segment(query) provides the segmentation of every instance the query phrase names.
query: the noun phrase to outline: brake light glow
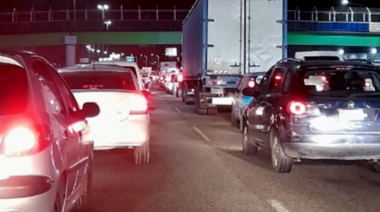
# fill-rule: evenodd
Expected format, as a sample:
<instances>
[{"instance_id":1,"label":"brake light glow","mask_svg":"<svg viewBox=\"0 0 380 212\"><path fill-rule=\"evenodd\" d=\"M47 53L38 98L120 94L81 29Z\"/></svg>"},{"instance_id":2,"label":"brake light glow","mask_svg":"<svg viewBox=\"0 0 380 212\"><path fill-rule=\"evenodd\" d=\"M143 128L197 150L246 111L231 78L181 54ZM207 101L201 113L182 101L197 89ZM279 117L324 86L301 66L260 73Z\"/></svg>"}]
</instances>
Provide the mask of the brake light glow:
<instances>
[{"instance_id":1,"label":"brake light glow","mask_svg":"<svg viewBox=\"0 0 380 212\"><path fill-rule=\"evenodd\" d=\"M250 88L254 88L255 86L255 82L253 81L249 81L248 86Z\"/></svg>"},{"instance_id":2,"label":"brake light glow","mask_svg":"<svg viewBox=\"0 0 380 212\"><path fill-rule=\"evenodd\" d=\"M1 149L3 154L7 156L20 156L32 150L37 147L38 143L38 139L37 136L33 130L23 127L17 127L19 128L15 128L8 133L3 140L1 144Z\"/></svg>"},{"instance_id":3,"label":"brake light glow","mask_svg":"<svg viewBox=\"0 0 380 212\"><path fill-rule=\"evenodd\" d=\"M292 103L291 101L289 108L291 113L295 115L301 115L305 114L306 110L306 106L302 103L301 102L297 102L293 101Z\"/></svg>"},{"instance_id":4,"label":"brake light glow","mask_svg":"<svg viewBox=\"0 0 380 212\"><path fill-rule=\"evenodd\" d=\"M307 116L319 116L321 113L318 107L318 106L313 103L309 104L299 101L291 101L288 105L288 112L293 115L300 117Z\"/></svg>"},{"instance_id":5,"label":"brake light glow","mask_svg":"<svg viewBox=\"0 0 380 212\"><path fill-rule=\"evenodd\" d=\"M102 88L105 86L101 84L90 84L89 85L85 85L81 88L87 89L96 88Z\"/></svg>"},{"instance_id":6,"label":"brake light glow","mask_svg":"<svg viewBox=\"0 0 380 212\"><path fill-rule=\"evenodd\" d=\"M182 82L183 80L183 75L181 74L179 74L177 80L178 78L178 82Z\"/></svg>"},{"instance_id":7,"label":"brake light glow","mask_svg":"<svg viewBox=\"0 0 380 212\"><path fill-rule=\"evenodd\" d=\"M136 95L130 98L130 114L146 114L148 109L148 104L147 100L144 96L140 95Z\"/></svg>"}]
</instances>

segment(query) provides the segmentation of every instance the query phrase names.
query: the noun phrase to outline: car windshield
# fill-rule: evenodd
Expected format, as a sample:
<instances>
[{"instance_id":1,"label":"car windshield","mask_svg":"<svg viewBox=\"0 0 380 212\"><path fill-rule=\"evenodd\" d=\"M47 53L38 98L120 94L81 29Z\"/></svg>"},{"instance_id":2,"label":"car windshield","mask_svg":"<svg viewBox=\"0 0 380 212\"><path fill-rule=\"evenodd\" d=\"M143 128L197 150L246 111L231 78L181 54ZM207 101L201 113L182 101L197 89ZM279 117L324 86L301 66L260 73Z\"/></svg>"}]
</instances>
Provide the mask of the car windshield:
<instances>
[{"instance_id":1,"label":"car windshield","mask_svg":"<svg viewBox=\"0 0 380 212\"><path fill-rule=\"evenodd\" d=\"M28 99L28 85L26 71L20 67L14 65L4 64L0 64L0 107L0 116L16 114L23 112L26 108Z\"/></svg>"},{"instance_id":2,"label":"car windshield","mask_svg":"<svg viewBox=\"0 0 380 212\"><path fill-rule=\"evenodd\" d=\"M132 90L136 90L136 85L131 74L127 72L112 72L108 71L102 72L95 71L97 72L71 72L61 73L62 76L69 85L71 89L113 89Z\"/></svg>"},{"instance_id":3,"label":"car windshield","mask_svg":"<svg viewBox=\"0 0 380 212\"><path fill-rule=\"evenodd\" d=\"M308 94L325 96L344 97L376 96L380 95L380 77L379 72L374 71L370 70L323 70L315 70L305 71L300 73L300 82L301 90Z\"/></svg>"}]
</instances>

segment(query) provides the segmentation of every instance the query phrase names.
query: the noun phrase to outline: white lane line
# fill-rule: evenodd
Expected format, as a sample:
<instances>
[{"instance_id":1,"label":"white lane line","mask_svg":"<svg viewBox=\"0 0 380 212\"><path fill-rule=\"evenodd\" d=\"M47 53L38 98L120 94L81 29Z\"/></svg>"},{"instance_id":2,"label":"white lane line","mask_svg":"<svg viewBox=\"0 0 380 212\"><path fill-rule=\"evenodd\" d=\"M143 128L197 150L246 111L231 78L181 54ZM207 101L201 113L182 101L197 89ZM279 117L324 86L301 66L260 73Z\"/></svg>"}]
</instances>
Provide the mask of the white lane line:
<instances>
[{"instance_id":1,"label":"white lane line","mask_svg":"<svg viewBox=\"0 0 380 212\"><path fill-rule=\"evenodd\" d=\"M183 113L177 108L174 109L179 113Z\"/></svg>"},{"instance_id":2,"label":"white lane line","mask_svg":"<svg viewBox=\"0 0 380 212\"><path fill-rule=\"evenodd\" d=\"M271 200L267 200L270 205L278 212L291 212L288 209L287 210L283 203L279 201L274 199L269 199Z\"/></svg>"},{"instance_id":3,"label":"white lane line","mask_svg":"<svg viewBox=\"0 0 380 212\"><path fill-rule=\"evenodd\" d=\"M193 128L201 137L207 141L211 141L210 140L201 130L194 126Z\"/></svg>"}]
</instances>

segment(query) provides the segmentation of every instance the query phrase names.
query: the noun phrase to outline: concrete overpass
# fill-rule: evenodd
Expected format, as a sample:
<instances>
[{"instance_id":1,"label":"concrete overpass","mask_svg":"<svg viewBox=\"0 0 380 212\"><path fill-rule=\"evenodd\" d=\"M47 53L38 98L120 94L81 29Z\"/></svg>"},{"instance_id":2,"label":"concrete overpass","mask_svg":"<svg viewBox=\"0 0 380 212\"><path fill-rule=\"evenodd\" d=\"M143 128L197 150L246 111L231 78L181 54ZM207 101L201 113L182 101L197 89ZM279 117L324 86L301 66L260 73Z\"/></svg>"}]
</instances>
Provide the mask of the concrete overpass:
<instances>
[{"instance_id":1,"label":"concrete overpass","mask_svg":"<svg viewBox=\"0 0 380 212\"><path fill-rule=\"evenodd\" d=\"M68 10L60 11L44 11L16 12L0 14L0 48L14 47L23 48L45 52L44 56L50 52L55 52L52 56L66 57L66 63L75 63L78 57L83 57L87 55L85 45L91 44L104 45L142 45L146 46L153 45L172 45L180 47L181 41L181 24L187 13L183 10L125 10L121 8L116 10L109 10L104 16L97 10L80 10L72 11ZM328 11L319 11L315 9L311 11L288 10L288 49L294 46L332 46L341 47L345 46L374 47L380 46L380 12L356 11L352 8L343 12L332 9ZM76 56L68 56L63 52L77 52ZM104 23L108 20L112 20L112 24L108 26ZM48 58L54 61L56 59Z\"/></svg>"}]
</instances>

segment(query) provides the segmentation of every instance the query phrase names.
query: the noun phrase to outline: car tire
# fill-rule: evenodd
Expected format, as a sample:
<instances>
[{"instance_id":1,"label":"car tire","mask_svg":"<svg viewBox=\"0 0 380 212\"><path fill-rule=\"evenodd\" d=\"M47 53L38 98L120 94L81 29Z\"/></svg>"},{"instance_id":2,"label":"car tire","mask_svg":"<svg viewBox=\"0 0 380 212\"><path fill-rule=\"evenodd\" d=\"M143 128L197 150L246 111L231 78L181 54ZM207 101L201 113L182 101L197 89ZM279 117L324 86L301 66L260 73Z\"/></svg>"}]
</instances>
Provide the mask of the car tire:
<instances>
[{"instance_id":1,"label":"car tire","mask_svg":"<svg viewBox=\"0 0 380 212\"><path fill-rule=\"evenodd\" d=\"M243 152L245 155L249 155L253 156L257 154L258 150L258 148L257 146L250 143L249 136L248 126L245 124L244 123L242 138L242 146Z\"/></svg>"},{"instance_id":2,"label":"car tire","mask_svg":"<svg viewBox=\"0 0 380 212\"><path fill-rule=\"evenodd\" d=\"M274 167L275 172L280 173L288 173L291 171L293 163L292 159L290 157L286 156L282 149L280 142L280 139L278 131L272 131L270 138L271 154L273 169Z\"/></svg>"},{"instance_id":3,"label":"car tire","mask_svg":"<svg viewBox=\"0 0 380 212\"><path fill-rule=\"evenodd\" d=\"M147 142L141 146L137 147L134 148L134 159L136 164L148 164L149 162L150 155L149 142Z\"/></svg>"}]
</instances>

